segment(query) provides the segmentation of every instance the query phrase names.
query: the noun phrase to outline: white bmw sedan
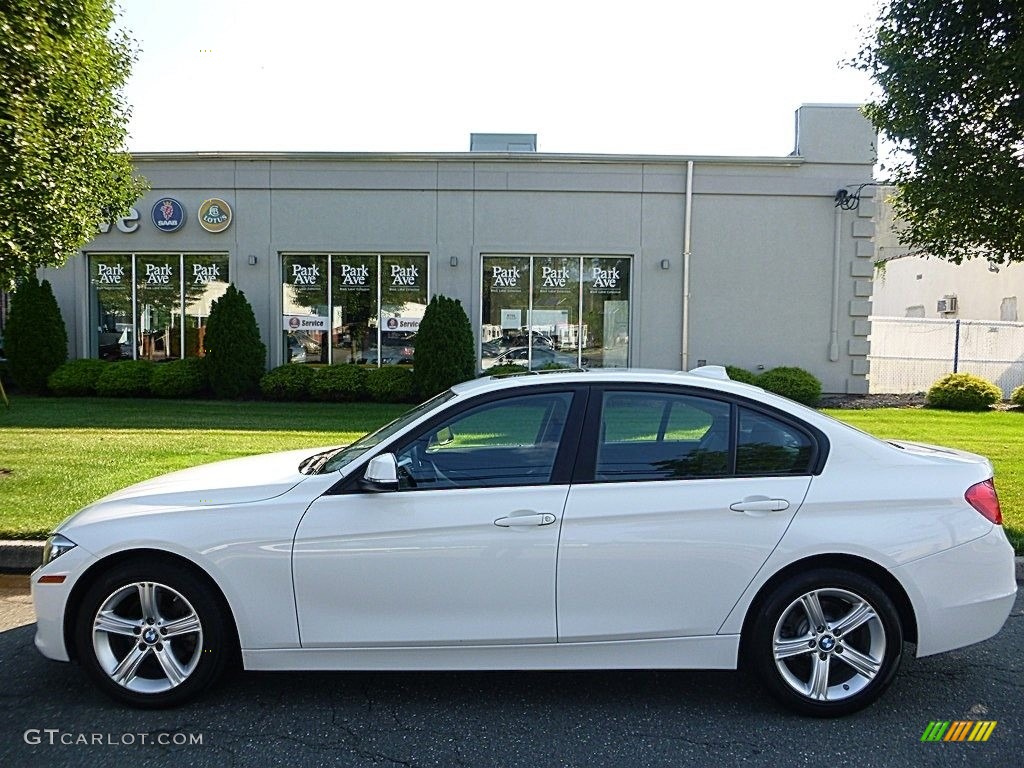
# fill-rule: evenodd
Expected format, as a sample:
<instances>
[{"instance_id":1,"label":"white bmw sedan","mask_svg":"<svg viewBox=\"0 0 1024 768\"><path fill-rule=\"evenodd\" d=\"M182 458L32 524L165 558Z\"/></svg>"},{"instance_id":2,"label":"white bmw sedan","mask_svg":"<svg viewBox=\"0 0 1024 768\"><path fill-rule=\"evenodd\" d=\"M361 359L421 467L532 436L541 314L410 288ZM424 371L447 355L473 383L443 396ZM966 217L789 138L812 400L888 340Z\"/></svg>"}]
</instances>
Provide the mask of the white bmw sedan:
<instances>
[{"instance_id":1,"label":"white bmw sedan","mask_svg":"<svg viewBox=\"0 0 1024 768\"><path fill-rule=\"evenodd\" d=\"M163 708L201 694L233 659L254 670L453 670L629 668L751 668L783 703L805 714L836 717L873 702L891 684L907 642L923 657L982 641L1000 631L1016 593L1012 550L1004 534L991 466L983 457L938 447L879 440L794 402L728 379L720 367L685 373L610 370L492 378L460 384L347 447L256 456L181 471L127 488L85 508L57 527L32 578L39 650L52 660L76 659L102 690L129 705Z\"/></svg>"}]
</instances>

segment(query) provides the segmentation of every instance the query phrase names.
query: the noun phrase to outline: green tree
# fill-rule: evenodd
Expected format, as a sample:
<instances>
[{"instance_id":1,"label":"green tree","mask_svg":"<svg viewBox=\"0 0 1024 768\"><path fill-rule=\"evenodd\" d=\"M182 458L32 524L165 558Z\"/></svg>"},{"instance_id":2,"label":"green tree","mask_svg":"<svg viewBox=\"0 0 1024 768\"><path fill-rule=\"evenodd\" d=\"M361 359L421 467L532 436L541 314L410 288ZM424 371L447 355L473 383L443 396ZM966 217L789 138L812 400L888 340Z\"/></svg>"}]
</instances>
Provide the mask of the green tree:
<instances>
[{"instance_id":1,"label":"green tree","mask_svg":"<svg viewBox=\"0 0 1024 768\"><path fill-rule=\"evenodd\" d=\"M894 162L888 170L898 189L893 201L894 212L908 224L900 239L915 253L931 255L957 263L978 256L997 262L1024 261L1024 9L1020 0L889 0L882 5L872 37L852 63L870 75L881 89L880 99L866 106L866 113L876 127L895 144Z\"/></svg>"},{"instance_id":2,"label":"green tree","mask_svg":"<svg viewBox=\"0 0 1024 768\"><path fill-rule=\"evenodd\" d=\"M66 328L49 282L44 280L41 285L34 273L21 282L11 298L9 317L5 332L4 342L10 375L13 381L22 391L41 394L47 392L47 380L67 359L67 337Z\"/></svg>"},{"instance_id":3,"label":"green tree","mask_svg":"<svg viewBox=\"0 0 1024 768\"><path fill-rule=\"evenodd\" d=\"M5 0L0 6L0 290L38 266L59 266L93 236L100 221L127 212L144 190L144 181L134 177L131 159L123 150L130 111L119 96L135 55L131 42L123 31L112 31L114 16L112 0Z\"/></svg>"},{"instance_id":4,"label":"green tree","mask_svg":"<svg viewBox=\"0 0 1024 768\"><path fill-rule=\"evenodd\" d=\"M253 311L243 292L237 290L232 282L222 297L213 302L207 323L204 344L207 371L210 387L214 395L221 398L241 398L255 395L259 390L259 382L265 371L266 348L261 339Z\"/></svg>"},{"instance_id":5,"label":"green tree","mask_svg":"<svg viewBox=\"0 0 1024 768\"><path fill-rule=\"evenodd\" d=\"M439 295L432 298L424 314L417 332L414 359L414 371L416 387L420 396L426 398L445 390L455 384L475 378L476 362L472 327L460 301Z\"/></svg>"}]
</instances>

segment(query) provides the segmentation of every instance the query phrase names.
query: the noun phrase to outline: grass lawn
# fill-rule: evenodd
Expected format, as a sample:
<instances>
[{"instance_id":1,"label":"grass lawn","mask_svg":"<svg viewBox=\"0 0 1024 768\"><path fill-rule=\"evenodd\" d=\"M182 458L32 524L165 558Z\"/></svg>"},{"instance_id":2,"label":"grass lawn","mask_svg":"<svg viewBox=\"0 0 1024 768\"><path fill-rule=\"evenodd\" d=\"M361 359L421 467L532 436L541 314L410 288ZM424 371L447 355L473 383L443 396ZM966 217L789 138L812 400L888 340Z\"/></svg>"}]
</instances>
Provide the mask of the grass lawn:
<instances>
[{"instance_id":1,"label":"grass lawn","mask_svg":"<svg viewBox=\"0 0 1024 768\"><path fill-rule=\"evenodd\" d=\"M229 458L288 449L347 443L396 417L405 410L405 405L179 401L84 398L40 398L18 397L7 410L0 402L0 538L40 538L72 512L114 490L173 470Z\"/></svg>"},{"instance_id":2,"label":"grass lawn","mask_svg":"<svg viewBox=\"0 0 1024 768\"><path fill-rule=\"evenodd\" d=\"M20 397L7 410L0 406L0 538L41 538L64 517L97 498L122 487L176 469L232 457L295 448L346 443L396 417L405 406L369 404L338 404L132 400ZM876 435L956 447L988 456L994 463L1006 529L1018 552L1024 552L1024 412L965 414L917 409L831 410L829 414Z\"/></svg>"}]
</instances>

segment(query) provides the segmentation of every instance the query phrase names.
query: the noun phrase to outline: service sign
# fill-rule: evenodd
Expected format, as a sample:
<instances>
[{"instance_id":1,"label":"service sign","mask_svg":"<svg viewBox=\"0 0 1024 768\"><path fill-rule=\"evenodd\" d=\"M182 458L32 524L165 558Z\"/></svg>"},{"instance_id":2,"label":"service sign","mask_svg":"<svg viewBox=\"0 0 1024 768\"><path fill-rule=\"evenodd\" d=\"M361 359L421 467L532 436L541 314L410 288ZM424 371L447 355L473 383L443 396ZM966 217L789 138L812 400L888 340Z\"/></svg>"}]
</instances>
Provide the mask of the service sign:
<instances>
[{"instance_id":1,"label":"service sign","mask_svg":"<svg viewBox=\"0 0 1024 768\"><path fill-rule=\"evenodd\" d=\"M151 212L152 220L157 229L163 232L175 232L184 225L186 217L183 205L177 200L173 198L162 198L155 203Z\"/></svg>"},{"instance_id":2,"label":"service sign","mask_svg":"<svg viewBox=\"0 0 1024 768\"><path fill-rule=\"evenodd\" d=\"M283 315L283 329L285 332L308 331L314 332L325 331L329 330L329 318L325 316L311 315Z\"/></svg>"},{"instance_id":3,"label":"service sign","mask_svg":"<svg viewBox=\"0 0 1024 768\"><path fill-rule=\"evenodd\" d=\"M395 331L414 332L418 330L422 317L405 317L381 316L381 329L384 331Z\"/></svg>"}]
</instances>

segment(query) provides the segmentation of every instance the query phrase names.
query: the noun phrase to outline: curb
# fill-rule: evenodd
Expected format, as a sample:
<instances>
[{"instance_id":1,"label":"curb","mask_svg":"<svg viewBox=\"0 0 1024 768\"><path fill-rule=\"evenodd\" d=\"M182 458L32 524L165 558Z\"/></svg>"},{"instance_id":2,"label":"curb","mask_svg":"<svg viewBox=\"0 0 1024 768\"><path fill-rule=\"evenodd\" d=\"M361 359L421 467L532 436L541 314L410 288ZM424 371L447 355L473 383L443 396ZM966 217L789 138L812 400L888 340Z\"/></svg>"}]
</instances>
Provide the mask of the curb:
<instances>
[{"instance_id":1,"label":"curb","mask_svg":"<svg viewBox=\"0 0 1024 768\"><path fill-rule=\"evenodd\" d=\"M0 573L29 573L39 566L42 562L43 541L23 540L6 540L0 542Z\"/></svg>"},{"instance_id":2,"label":"curb","mask_svg":"<svg viewBox=\"0 0 1024 768\"><path fill-rule=\"evenodd\" d=\"M29 573L39 566L42 560L43 541L21 540L0 541L0 573ZM1024 584L1024 556L1017 556L1015 560L1015 576L1018 583Z\"/></svg>"}]
</instances>

